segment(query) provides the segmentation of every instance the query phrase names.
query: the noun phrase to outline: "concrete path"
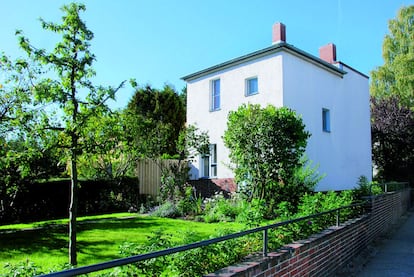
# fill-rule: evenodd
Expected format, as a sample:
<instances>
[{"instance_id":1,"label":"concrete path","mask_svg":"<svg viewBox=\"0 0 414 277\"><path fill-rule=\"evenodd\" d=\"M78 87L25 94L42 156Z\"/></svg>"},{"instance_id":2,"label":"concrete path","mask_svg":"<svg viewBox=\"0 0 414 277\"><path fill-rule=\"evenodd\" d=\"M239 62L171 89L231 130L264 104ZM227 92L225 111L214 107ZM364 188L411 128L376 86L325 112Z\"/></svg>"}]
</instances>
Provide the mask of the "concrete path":
<instances>
[{"instance_id":1,"label":"concrete path","mask_svg":"<svg viewBox=\"0 0 414 277\"><path fill-rule=\"evenodd\" d=\"M360 272L353 276L362 277L407 277L409 276L414 277L414 215L412 211L403 216L403 220L400 225L396 226L396 230L385 236L384 239L376 243L375 247L375 252L369 260L366 265L362 267Z\"/></svg>"}]
</instances>

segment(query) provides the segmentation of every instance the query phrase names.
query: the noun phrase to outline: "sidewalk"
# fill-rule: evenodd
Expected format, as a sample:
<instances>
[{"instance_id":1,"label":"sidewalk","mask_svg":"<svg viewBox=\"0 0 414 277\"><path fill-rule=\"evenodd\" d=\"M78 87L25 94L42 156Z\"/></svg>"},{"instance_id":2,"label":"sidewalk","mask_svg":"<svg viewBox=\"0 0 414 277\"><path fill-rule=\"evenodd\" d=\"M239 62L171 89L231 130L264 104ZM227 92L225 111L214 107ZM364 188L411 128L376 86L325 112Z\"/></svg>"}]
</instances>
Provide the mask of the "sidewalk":
<instances>
[{"instance_id":1,"label":"sidewalk","mask_svg":"<svg viewBox=\"0 0 414 277\"><path fill-rule=\"evenodd\" d=\"M368 261L355 276L360 277L403 277L414 276L414 219L413 210L404 215L400 223L395 226L395 230L384 236L384 238L375 243L371 255L371 257Z\"/></svg>"}]
</instances>

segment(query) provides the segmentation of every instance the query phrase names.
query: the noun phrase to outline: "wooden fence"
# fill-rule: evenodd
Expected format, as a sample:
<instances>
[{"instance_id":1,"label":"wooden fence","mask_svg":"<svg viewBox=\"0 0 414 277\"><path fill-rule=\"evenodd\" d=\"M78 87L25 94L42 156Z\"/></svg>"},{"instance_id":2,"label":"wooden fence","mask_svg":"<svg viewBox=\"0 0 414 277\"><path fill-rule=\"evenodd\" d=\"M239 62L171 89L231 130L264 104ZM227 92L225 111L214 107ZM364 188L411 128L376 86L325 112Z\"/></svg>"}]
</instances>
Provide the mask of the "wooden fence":
<instances>
[{"instance_id":1,"label":"wooden fence","mask_svg":"<svg viewBox=\"0 0 414 277\"><path fill-rule=\"evenodd\" d=\"M137 175L139 179L140 189L140 194L149 195L155 197L159 195L160 185L161 187L161 182L162 168L165 168L170 165L177 162L177 160L151 160L145 159L147 160L142 160L137 163Z\"/></svg>"}]
</instances>

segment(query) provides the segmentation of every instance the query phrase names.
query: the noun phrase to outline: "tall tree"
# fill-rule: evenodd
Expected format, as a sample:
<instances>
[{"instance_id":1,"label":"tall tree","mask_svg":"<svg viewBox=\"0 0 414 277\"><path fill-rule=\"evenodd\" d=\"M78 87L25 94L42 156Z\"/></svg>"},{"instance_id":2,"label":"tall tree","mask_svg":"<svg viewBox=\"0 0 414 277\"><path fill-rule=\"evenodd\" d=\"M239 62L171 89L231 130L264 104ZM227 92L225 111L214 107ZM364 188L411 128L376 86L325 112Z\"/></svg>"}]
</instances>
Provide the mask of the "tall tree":
<instances>
[{"instance_id":1,"label":"tall tree","mask_svg":"<svg viewBox=\"0 0 414 277\"><path fill-rule=\"evenodd\" d=\"M389 33L385 36L383 44L383 54L384 64L371 72L371 78L370 93L371 91L372 137L373 160L379 171L377 177L385 181L396 180L409 180L413 178L411 174L414 156L414 146L411 140L414 133L414 128L413 124L414 118L414 77L414 5L403 7L398 11L396 18L389 21Z\"/></svg>"},{"instance_id":2,"label":"tall tree","mask_svg":"<svg viewBox=\"0 0 414 277\"><path fill-rule=\"evenodd\" d=\"M71 3L62 7L63 14L61 23L52 23L40 19L43 29L61 35L61 41L57 43L51 52L34 47L20 30L16 32L18 37L20 46L34 63L40 64L43 69L47 73L34 84L32 91L37 103L54 104L62 111L56 114L57 120L46 111L43 112L41 123L37 131L52 130L59 132L56 146L66 149L66 154L70 164L71 188L69 214L69 264L77 265L76 244L77 191L78 185L77 160L79 156L89 144L85 141L88 137L85 127L90 119L97 115L108 112L108 108L105 103L107 99L114 99L116 91L121 87L123 83L116 88L107 88L94 86L90 79L96 74L92 68L95 57L90 50L90 42L93 38L93 33L89 30L80 16L80 12L85 11L86 7L82 4Z\"/></svg>"},{"instance_id":3,"label":"tall tree","mask_svg":"<svg viewBox=\"0 0 414 277\"><path fill-rule=\"evenodd\" d=\"M373 97L378 98L387 98L393 96L397 96L401 104L414 110L414 25L414 5L403 7L399 10L396 18L389 21L389 34L386 35L383 44L383 54L384 64L371 72L371 85L370 90Z\"/></svg>"},{"instance_id":4,"label":"tall tree","mask_svg":"<svg viewBox=\"0 0 414 277\"><path fill-rule=\"evenodd\" d=\"M138 87L135 83L135 92L127 107L126 111L134 122L144 121L147 128L143 128L132 130L134 134L137 132L147 134L155 135L162 139L162 142L157 142L157 146L159 147L157 155L161 156L163 154L173 155L178 154L177 149L177 143L180 132L184 129L185 119L186 119L185 108L182 97L170 86L166 85L162 90L155 89L148 85L144 87Z\"/></svg>"}]
</instances>

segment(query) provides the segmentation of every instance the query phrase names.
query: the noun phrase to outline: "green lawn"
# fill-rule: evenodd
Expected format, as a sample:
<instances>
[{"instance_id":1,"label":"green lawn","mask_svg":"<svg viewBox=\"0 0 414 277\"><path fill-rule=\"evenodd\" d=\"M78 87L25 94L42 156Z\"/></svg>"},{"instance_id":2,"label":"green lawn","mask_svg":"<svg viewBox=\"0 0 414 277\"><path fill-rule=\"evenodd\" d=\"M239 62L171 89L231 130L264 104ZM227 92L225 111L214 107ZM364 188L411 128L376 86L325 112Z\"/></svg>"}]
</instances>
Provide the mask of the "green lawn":
<instances>
[{"instance_id":1,"label":"green lawn","mask_svg":"<svg viewBox=\"0 0 414 277\"><path fill-rule=\"evenodd\" d=\"M78 264L82 266L119 258L119 246L125 242L143 242L158 229L178 237L184 233L191 231L200 240L206 239L223 229L239 230L243 228L242 224L232 223L219 223L211 224L174 219L167 219L124 213L80 218L78 219ZM68 248L67 220L55 220L24 224L0 226L0 274L6 263L17 263L28 259L38 265L45 271L50 268L63 266L68 260Z\"/></svg>"}]
</instances>

